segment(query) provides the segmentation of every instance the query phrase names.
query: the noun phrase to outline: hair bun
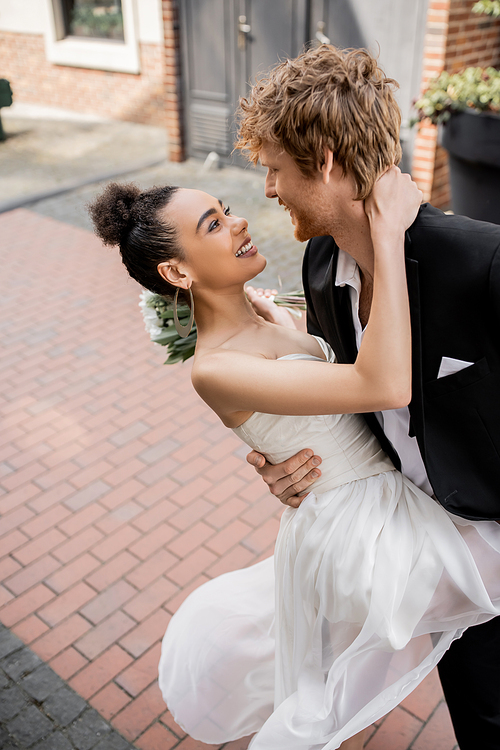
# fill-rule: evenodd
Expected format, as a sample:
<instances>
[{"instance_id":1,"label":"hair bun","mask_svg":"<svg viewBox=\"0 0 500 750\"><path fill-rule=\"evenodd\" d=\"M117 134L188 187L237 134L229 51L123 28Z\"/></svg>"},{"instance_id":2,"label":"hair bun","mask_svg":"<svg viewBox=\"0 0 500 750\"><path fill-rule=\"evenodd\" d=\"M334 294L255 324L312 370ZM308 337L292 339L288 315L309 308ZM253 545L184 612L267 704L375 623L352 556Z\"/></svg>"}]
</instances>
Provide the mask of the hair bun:
<instances>
[{"instance_id":1,"label":"hair bun","mask_svg":"<svg viewBox=\"0 0 500 750\"><path fill-rule=\"evenodd\" d=\"M134 224L133 213L133 205L141 192L137 185L132 183L126 184L110 183L94 201L88 205L88 210L94 225L97 236L107 245L120 245L126 238Z\"/></svg>"}]
</instances>

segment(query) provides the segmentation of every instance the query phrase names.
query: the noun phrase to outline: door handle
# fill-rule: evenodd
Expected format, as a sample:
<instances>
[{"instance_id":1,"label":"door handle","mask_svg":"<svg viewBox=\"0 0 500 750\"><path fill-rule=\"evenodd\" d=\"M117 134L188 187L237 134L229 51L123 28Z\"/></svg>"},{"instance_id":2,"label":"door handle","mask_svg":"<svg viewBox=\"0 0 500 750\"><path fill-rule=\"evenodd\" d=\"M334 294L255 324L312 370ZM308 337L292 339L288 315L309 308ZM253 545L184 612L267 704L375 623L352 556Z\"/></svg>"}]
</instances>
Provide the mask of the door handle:
<instances>
[{"instance_id":1,"label":"door handle","mask_svg":"<svg viewBox=\"0 0 500 750\"><path fill-rule=\"evenodd\" d=\"M317 38L321 45L322 44L330 44L330 39L324 34L325 26L325 22L321 21L319 21L317 25L316 40Z\"/></svg>"},{"instance_id":2,"label":"door handle","mask_svg":"<svg viewBox=\"0 0 500 750\"><path fill-rule=\"evenodd\" d=\"M251 26L246 23L247 20L245 15L239 15L238 32L238 48L243 51L246 49L246 39L247 35L251 32Z\"/></svg>"}]
</instances>

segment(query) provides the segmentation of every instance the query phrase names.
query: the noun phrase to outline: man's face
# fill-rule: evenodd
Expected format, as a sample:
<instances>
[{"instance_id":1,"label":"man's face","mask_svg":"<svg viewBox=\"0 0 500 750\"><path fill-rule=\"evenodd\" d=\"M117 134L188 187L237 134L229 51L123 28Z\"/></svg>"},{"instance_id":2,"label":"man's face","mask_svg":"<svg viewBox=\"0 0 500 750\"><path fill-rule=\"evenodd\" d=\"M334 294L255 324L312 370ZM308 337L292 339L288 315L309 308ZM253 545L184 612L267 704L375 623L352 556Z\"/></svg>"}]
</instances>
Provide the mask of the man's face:
<instances>
[{"instance_id":1,"label":"man's face","mask_svg":"<svg viewBox=\"0 0 500 750\"><path fill-rule=\"evenodd\" d=\"M354 207L354 190L351 180L343 176L340 168L334 164L327 183L324 182L323 175L319 164L316 174L308 178L302 174L291 156L271 143L265 142L260 152L260 162L267 170L265 193L267 198L278 198L279 203L289 210L295 230L294 234L296 239L303 242L313 237L331 234L335 237Z\"/></svg>"}]
</instances>

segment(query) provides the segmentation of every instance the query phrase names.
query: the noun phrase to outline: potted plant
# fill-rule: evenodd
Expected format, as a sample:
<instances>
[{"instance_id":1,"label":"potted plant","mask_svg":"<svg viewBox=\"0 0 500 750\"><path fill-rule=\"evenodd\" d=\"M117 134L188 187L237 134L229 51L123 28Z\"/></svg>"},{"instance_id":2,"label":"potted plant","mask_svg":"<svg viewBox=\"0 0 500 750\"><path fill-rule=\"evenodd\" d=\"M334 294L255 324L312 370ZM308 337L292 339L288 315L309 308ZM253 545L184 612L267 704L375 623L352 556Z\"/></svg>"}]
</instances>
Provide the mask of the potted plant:
<instances>
[{"instance_id":1,"label":"potted plant","mask_svg":"<svg viewBox=\"0 0 500 750\"><path fill-rule=\"evenodd\" d=\"M492 67L484 68L469 67L453 75L445 71L433 81L415 105L419 119L429 118L433 123L440 125L440 143L449 153L450 181L453 212L473 218L500 224L500 71ZM500 0L482 0L472 8L478 12L500 17Z\"/></svg>"}]
</instances>

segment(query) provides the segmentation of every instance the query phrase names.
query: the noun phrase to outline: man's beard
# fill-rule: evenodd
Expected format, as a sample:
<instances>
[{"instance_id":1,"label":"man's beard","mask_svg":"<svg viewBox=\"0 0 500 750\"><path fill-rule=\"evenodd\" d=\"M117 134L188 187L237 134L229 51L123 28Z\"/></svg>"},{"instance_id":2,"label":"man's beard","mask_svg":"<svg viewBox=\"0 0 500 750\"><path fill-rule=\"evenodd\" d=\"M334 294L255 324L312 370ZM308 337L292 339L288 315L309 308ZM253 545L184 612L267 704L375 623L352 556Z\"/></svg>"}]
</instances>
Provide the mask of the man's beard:
<instances>
[{"instance_id":1,"label":"man's beard","mask_svg":"<svg viewBox=\"0 0 500 750\"><path fill-rule=\"evenodd\" d=\"M297 241L301 242L305 242L314 237L323 235L325 232L318 223L317 223L309 217L304 216L294 215L295 222L294 229L294 236Z\"/></svg>"},{"instance_id":2,"label":"man's beard","mask_svg":"<svg viewBox=\"0 0 500 750\"><path fill-rule=\"evenodd\" d=\"M294 236L297 241L301 242L305 242L314 237L328 234L328 230L324 228L322 224L316 219L308 214L300 212L299 214L294 208L293 212L294 216ZM290 212L292 210L278 197L278 203L286 210Z\"/></svg>"}]
</instances>

